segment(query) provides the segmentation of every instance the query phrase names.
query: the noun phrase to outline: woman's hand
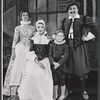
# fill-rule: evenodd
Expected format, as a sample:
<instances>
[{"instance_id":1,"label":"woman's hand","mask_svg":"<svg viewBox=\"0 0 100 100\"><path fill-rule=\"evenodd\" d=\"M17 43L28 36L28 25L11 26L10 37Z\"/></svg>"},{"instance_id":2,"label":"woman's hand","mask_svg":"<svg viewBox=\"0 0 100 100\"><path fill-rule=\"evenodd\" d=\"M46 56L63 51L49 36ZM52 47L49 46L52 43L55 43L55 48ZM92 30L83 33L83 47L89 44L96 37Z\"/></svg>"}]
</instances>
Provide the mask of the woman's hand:
<instances>
[{"instance_id":1,"label":"woman's hand","mask_svg":"<svg viewBox=\"0 0 100 100\"><path fill-rule=\"evenodd\" d=\"M16 56L15 52L15 48L13 48L12 51L12 59L15 60Z\"/></svg>"},{"instance_id":2,"label":"woman's hand","mask_svg":"<svg viewBox=\"0 0 100 100\"><path fill-rule=\"evenodd\" d=\"M40 62L38 64L40 68L45 69L44 65Z\"/></svg>"},{"instance_id":3,"label":"woman's hand","mask_svg":"<svg viewBox=\"0 0 100 100\"><path fill-rule=\"evenodd\" d=\"M37 56L34 61L37 63L40 68L45 69L44 65L40 62L39 63Z\"/></svg>"},{"instance_id":4,"label":"woman's hand","mask_svg":"<svg viewBox=\"0 0 100 100\"><path fill-rule=\"evenodd\" d=\"M82 38L83 41L89 41L89 37L88 39L87 37L83 35Z\"/></svg>"}]
</instances>

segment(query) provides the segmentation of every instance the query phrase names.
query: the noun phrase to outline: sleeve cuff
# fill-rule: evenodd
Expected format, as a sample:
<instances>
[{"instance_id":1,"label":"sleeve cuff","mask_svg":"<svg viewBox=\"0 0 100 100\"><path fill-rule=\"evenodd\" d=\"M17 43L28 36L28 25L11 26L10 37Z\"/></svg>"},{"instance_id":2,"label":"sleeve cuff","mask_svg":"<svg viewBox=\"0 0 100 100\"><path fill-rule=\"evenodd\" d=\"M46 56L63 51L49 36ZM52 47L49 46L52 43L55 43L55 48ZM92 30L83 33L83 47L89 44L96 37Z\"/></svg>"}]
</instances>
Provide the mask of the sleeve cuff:
<instances>
[{"instance_id":1,"label":"sleeve cuff","mask_svg":"<svg viewBox=\"0 0 100 100\"><path fill-rule=\"evenodd\" d=\"M94 39L95 38L95 34L94 36L91 32L88 32L87 38L90 40Z\"/></svg>"}]
</instances>

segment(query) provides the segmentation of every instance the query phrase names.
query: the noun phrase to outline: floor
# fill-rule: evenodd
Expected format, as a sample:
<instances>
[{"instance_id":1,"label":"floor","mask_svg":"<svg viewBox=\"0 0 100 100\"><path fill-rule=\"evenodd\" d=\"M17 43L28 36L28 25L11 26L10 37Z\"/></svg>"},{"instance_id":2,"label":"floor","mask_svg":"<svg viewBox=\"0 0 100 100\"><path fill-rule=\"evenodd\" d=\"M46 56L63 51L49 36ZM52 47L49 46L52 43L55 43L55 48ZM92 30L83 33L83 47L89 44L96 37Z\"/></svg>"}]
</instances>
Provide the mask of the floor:
<instances>
[{"instance_id":1,"label":"floor","mask_svg":"<svg viewBox=\"0 0 100 100\"><path fill-rule=\"evenodd\" d=\"M97 84L98 83L98 78L97 77L98 75L97 71L93 71L89 73L89 77L86 84L86 89L89 95L89 96L90 97L89 100L98 100L98 92L97 92L98 91L98 85ZM79 82L77 81L77 79L74 79L74 88L73 88L73 92L65 100L85 100L82 97L80 92L80 85L79 85ZM6 96L3 96L3 100L7 100L9 97ZM16 99L13 99L13 100L16 100ZM11 99L12 100L12 99ZM18 99L17 100L18 100Z\"/></svg>"},{"instance_id":2,"label":"floor","mask_svg":"<svg viewBox=\"0 0 100 100\"><path fill-rule=\"evenodd\" d=\"M67 100L84 100L80 94L80 92L77 92L75 91L66 98L64 99ZM97 93L89 93L89 100L98 100L97 97ZM3 100L6 100L10 97L3 96ZM18 99L12 99L15 100L20 100Z\"/></svg>"},{"instance_id":3,"label":"floor","mask_svg":"<svg viewBox=\"0 0 100 100\"><path fill-rule=\"evenodd\" d=\"M80 94L79 92L74 92L74 93L69 95L65 100L84 100ZM97 98L97 94L95 93L89 93L89 98L90 96L89 100L99 100Z\"/></svg>"}]
</instances>

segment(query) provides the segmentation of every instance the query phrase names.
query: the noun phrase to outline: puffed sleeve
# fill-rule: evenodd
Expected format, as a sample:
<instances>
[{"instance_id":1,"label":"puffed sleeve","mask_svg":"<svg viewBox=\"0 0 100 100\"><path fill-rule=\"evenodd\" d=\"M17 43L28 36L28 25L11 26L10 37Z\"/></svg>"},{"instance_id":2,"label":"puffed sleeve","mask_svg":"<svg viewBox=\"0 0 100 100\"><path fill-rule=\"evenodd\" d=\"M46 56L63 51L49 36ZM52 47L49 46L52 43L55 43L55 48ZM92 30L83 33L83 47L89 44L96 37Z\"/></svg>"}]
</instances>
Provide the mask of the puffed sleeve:
<instances>
[{"instance_id":1,"label":"puffed sleeve","mask_svg":"<svg viewBox=\"0 0 100 100\"><path fill-rule=\"evenodd\" d=\"M91 18L90 17L86 17L85 22L86 27L90 28L90 32L94 35L98 34L97 33L97 24L93 22Z\"/></svg>"},{"instance_id":2,"label":"puffed sleeve","mask_svg":"<svg viewBox=\"0 0 100 100\"><path fill-rule=\"evenodd\" d=\"M37 59L37 56L34 51L30 51L32 52L28 52L26 55L26 59L30 61L34 61L35 59L36 57Z\"/></svg>"},{"instance_id":3,"label":"puffed sleeve","mask_svg":"<svg viewBox=\"0 0 100 100\"><path fill-rule=\"evenodd\" d=\"M61 65L68 59L69 49L68 45L66 43L64 46L64 54L62 58L63 59L61 59L57 62Z\"/></svg>"},{"instance_id":4,"label":"puffed sleeve","mask_svg":"<svg viewBox=\"0 0 100 100\"><path fill-rule=\"evenodd\" d=\"M53 56L53 46L54 45L50 44L49 55L50 62L52 65L54 61Z\"/></svg>"},{"instance_id":5,"label":"puffed sleeve","mask_svg":"<svg viewBox=\"0 0 100 100\"><path fill-rule=\"evenodd\" d=\"M12 48L15 48L20 36L20 32L18 27L18 25L15 29L13 41L12 46Z\"/></svg>"}]
</instances>

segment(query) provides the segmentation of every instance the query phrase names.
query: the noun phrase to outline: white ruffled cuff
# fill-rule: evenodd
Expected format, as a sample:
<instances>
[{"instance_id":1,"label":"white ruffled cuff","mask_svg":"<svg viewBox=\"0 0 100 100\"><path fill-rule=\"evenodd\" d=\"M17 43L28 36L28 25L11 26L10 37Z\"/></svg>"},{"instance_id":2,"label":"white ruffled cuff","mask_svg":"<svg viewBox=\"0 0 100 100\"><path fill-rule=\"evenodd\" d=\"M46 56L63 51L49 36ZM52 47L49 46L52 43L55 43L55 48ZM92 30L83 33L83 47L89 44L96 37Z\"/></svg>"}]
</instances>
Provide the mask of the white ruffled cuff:
<instances>
[{"instance_id":1,"label":"white ruffled cuff","mask_svg":"<svg viewBox=\"0 0 100 100\"><path fill-rule=\"evenodd\" d=\"M26 54L26 59L30 61L34 61L35 59L36 57L37 59L37 56L34 51L32 51Z\"/></svg>"},{"instance_id":2,"label":"white ruffled cuff","mask_svg":"<svg viewBox=\"0 0 100 100\"><path fill-rule=\"evenodd\" d=\"M90 40L94 39L95 38L95 34L94 36L91 32L88 32L87 38Z\"/></svg>"}]
</instances>

